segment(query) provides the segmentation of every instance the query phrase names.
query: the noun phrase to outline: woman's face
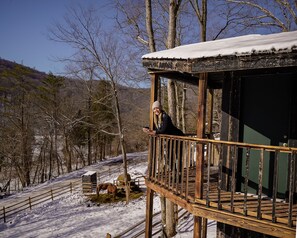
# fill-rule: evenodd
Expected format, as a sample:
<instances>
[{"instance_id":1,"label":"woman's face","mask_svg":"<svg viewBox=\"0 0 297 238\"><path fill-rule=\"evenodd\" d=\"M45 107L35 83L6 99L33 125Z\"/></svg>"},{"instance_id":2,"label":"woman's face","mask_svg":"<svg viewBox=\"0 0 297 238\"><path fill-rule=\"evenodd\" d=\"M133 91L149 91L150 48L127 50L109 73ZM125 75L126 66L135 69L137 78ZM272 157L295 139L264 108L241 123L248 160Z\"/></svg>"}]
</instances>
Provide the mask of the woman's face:
<instances>
[{"instance_id":1,"label":"woman's face","mask_svg":"<svg viewBox=\"0 0 297 238\"><path fill-rule=\"evenodd\" d=\"M159 115L161 111L160 108L156 107L153 109L153 112L157 115Z\"/></svg>"}]
</instances>

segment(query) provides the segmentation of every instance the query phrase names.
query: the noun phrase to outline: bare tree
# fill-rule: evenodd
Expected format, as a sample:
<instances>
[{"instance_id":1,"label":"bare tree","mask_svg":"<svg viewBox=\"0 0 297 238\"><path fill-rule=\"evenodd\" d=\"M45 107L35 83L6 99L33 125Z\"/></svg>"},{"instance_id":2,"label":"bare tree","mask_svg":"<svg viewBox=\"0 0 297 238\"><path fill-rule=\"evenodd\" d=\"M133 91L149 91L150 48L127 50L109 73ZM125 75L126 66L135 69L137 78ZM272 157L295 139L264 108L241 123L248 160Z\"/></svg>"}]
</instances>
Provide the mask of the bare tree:
<instances>
[{"instance_id":1,"label":"bare tree","mask_svg":"<svg viewBox=\"0 0 297 238\"><path fill-rule=\"evenodd\" d=\"M200 25L200 36L201 42L202 42L206 41L207 19L207 0L201 0L201 4L199 4L199 0L189 0L191 5L192 6L197 17Z\"/></svg>"},{"instance_id":2,"label":"bare tree","mask_svg":"<svg viewBox=\"0 0 297 238\"><path fill-rule=\"evenodd\" d=\"M51 180L53 173L54 169L53 169L55 161L57 165L57 175L60 175L60 167L62 171L62 164L59 158L58 151L58 138L60 121L61 97L60 91L63 85L64 78L60 77L57 77L50 73L42 82L43 83L38 89L38 95L39 103L38 105L43 119L46 123L47 131L49 138L50 143L49 154L49 171L48 176Z\"/></svg>"},{"instance_id":3,"label":"bare tree","mask_svg":"<svg viewBox=\"0 0 297 238\"><path fill-rule=\"evenodd\" d=\"M70 16L65 18L65 25L57 24L54 29L51 30L50 35L51 39L69 44L76 50L76 54L73 57L66 59L68 62L83 66L80 70L86 70L91 66L94 70L94 75L97 79L106 80L109 82L113 92L114 110L117 122L117 132L107 132L116 134L119 138L123 159L123 167L125 179L126 191L126 201L129 202L129 192L127 174L127 161L124 131L119 104L118 91L118 84L125 82L125 72L129 62L126 58L122 48L121 48L116 36L103 31L100 25L100 20L96 15L96 10L91 8L85 9L81 7L77 9L74 8L70 9Z\"/></svg>"}]
</instances>

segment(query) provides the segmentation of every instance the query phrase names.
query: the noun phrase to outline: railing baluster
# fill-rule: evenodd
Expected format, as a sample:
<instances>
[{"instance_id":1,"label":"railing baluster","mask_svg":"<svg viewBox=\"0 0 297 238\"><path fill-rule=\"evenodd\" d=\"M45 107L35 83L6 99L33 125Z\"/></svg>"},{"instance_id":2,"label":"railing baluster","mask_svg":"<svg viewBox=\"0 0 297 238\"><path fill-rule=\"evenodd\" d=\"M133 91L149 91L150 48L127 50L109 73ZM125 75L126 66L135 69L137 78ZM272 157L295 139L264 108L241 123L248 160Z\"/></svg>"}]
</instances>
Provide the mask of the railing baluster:
<instances>
[{"instance_id":1,"label":"railing baluster","mask_svg":"<svg viewBox=\"0 0 297 238\"><path fill-rule=\"evenodd\" d=\"M181 173L180 186L181 184L180 189L180 194L183 195L184 193L184 170L185 166L186 152L185 154L186 148L186 144L184 140L182 143L182 153L181 157L182 155L181 160Z\"/></svg>"},{"instance_id":2,"label":"railing baluster","mask_svg":"<svg viewBox=\"0 0 297 238\"><path fill-rule=\"evenodd\" d=\"M246 158L245 165L246 169L245 173L244 188L244 215L247 216L247 195L248 189L249 173L249 169L250 153L250 149L248 146L246 153Z\"/></svg>"},{"instance_id":3,"label":"railing baluster","mask_svg":"<svg viewBox=\"0 0 297 238\"><path fill-rule=\"evenodd\" d=\"M228 156L228 157L227 161L231 161L231 183L230 181L230 177L229 172L227 172L228 176L228 181L226 185L227 190L227 192L229 188L230 190L228 191L231 191L230 196L230 211L233 212L234 196L233 185L232 187L233 183L232 184L233 180L233 173L234 169L233 165L234 167L233 160L234 158L232 150L233 147L229 145L228 146L228 151L227 149L228 153L227 152Z\"/></svg>"},{"instance_id":4,"label":"railing baluster","mask_svg":"<svg viewBox=\"0 0 297 238\"><path fill-rule=\"evenodd\" d=\"M172 154L172 146L173 148L172 142L173 142L171 138L169 140L169 145L167 161L168 167L167 165L168 179L168 188L170 188L171 184L171 165L172 167L171 163L172 165L171 159L173 155Z\"/></svg>"},{"instance_id":5,"label":"railing baluster","mask_svg":"<svg viewBox=\"0 0 297 238\"><path fill-rule=\"evenodd\" d=\"M295 170L296 156L296 152L293 152L293 153L289 155L289 164L290 168L289 189L289 200L288 217L288 226L291 227L293 226L292 212L293 206L294 193L295 181Z\"/></svg>"},{"instance_id":6,"label":"railing baluster","mask_svg":"<svg viewBox=\"0 0 297 238\"><path fill-rule=\"evenodd\" d=\"M158 180L161 184L162 183L164 175L164 170L163 172L164 166L164 148L165 144L164 146L165 140L167 138L161 138L160 143L160 154L158 166L158 175L159 173Z\"/></svg>"},{"instance_id":7,"label":"railing baluster","mask_svg":"<svg viewBox=\"0 0 297 238\"><path fill-rule=\"evenodd\" d=\"M232 171L231 186L231 203L230 201L231 208L231 212L234 213L234 196L236 188L236 180L237 162L237 146L232 146L231 149L232 167Z\"/></svg>"},{"instance_id":8,"label":"railing baluster","mask_svg":"<svg viewBox=\"0 0 297 238\"><path fill-rule=\"evenodd\" d=\"M221 202L221 194L222 182L222 178L223 168L222 170L223 164L223 157L222 153L223 151L223 147L222 149L223 145L221 144L220 143L219 150L219 167L218 184L218 210L221 210L222 209Z\"/></svg>"},{"instance_id":9,"label":"railing baluster","mask_svg":"<svg viewBox=\"0 0 297 238\"><path fill-rule=\"evenodd\" d=\"M185 156L186 144L184 140L182 143L182 147L181 162L181 168L180 175L181 173L180 177L181 175L180 182L180 194L183 195L184 193L184 176L185 172L184 170L185 166L185 162L186 154Z\"/></svg>"},{"instance_id":10,"label":"railing baluster","mask_svg":"<svg viewBox=\"0 0 297 238\"><path fill-rule=\"evenodd\" d=\"M158 137L154 137L154 145L153 156L152 171L152 179L154 180L156 172L156 161L158 156L157 153L158 153L157 150L158 145L157 147L157 145Z\"/></svg>"},{"instance_id":11,"label":"railing baluster","mask_svg":"<svg viewBox=\"0 0 297 238\"><path fill-rule=\"evenodd\" d=\"M168 170L167 172L168 166L168 162L169 150L170 142L168 138L166 138L166 146L165 150L164 163L164 169L165 173L164 182L165 180L164 184L165 186L168 182Z\"/></svg>"},{"instance_id":12,"label":"railing baluster","mask_svg":"<svg viewBox=\"0 0 297 238\"><path fill-rule=\"evenodd\" d=\"M180 171L180 153L181 151L180 144L181 146L179 138L176 142L176 148L177 146L176 151L177 151L176 154L176 163L175 167L176 166L174 170L176 171L175 178L176 183L175 186L177 194L178 192L179 181Z\"/></svg>"},{"instance_id":13,"label":"railing baluster","mask_svg":"<svg viewBox=\"0 0 297 238\"><path fill-rule=\"evenodd\" d=\"M163 167L164 151L164 144L165 138L160 138L160 154L158 164L158 179L159 183L162 183L163 177Z\"/></svg>"},{"instance_id":14,"label":"railing baluster","mask_svg":"<svg viewBox=\"0 0 297 238\"><path fill-rule=\"evenodd\" d=\"M189 191L189 171L191 164L191 158L193 157L191 152L192 150L192 142L188 141L188 156L186 160L186 193L185 191L186 198L188 201Z\"/></svg>"},{"instance_id":15,"label":"railing baluster","mask_svg":"<svg viewBox=\"0 0 297 238\"><path fill-rule=\"evenodd\" d=\"M152 167L153 153L154 148L153 143L154 137L149 137L149 149L148 164L148 174L147 176L148 180L151 180L152 171Z\"/></svg>"},{"instance_id":16,"label":"railing baluster","mask_svg":"<svg viewBox=\"0 0 297 238\"><path fill-rule=\"evenodd\" d=\"M177 157L176 159L177 155L177 140L173 139L172 138L173 144L173 154L171 158L172 165L171 166L171 173L172 181L172 185L171 189L173 190L175 189L176 181L176 163Z\"/></svg>"},{"instance_id":17,"label":"railing baluster","mask_svg":"<svg viewBox=\"0 0 297 238\"><path fill-rule=\"evenodd\" d=\"M159 180L160 178L160 163L162 156L162 150L161 152L162 148L161 149L162 145L162 139L160 136L158 139L157 149L157 153L156 168L156 180L159 181L161 180Z\"/></svg>"},{"instance_id":18,"label":"railing baluster","mask_svg":"<svg viewBox=\"0 0 297 238\"><path fill-rule=\"evenodd\" d=\"M151 149L152 147L151 154L151 161L150 165L151 167L149 177L150 180L152 180L154 176L155 172L155 168L156 152L156 141L157 137L150 137L152 138L151 142L152 144Z\"/></svg>"},{"instance_id":19,"label":"railing baluster","mask_svg":"<svg viewBox=\"0 0 297 238\"><path fill-rule=\"evenodd\" d=\"M196 166L196 156L197 150L196 152L197 144L196 146L197 142L193 142L191 149L191 153L190 166L192 167Z\"/></svg>"},{"instance_id":20,"label":"railing baluster","mask_svg":"<svg viewBox=\"0 0 297 238\"><path fill-rule=\"evenodd\" d=\"M278 186L278 166L279 152L277 149L274 154L274 170L273 183L273 187L272 202L273 200L272 209L272 222L275 223L276 221L276 201Z\"/></svg>"},{"instance_id":21,"label":"railing baluster","mask_svg":"<svg viewBox=\"0 0 297 238\"><path fill-rule=\"evenodd\" d=\"M257 214L257 219L262 219L261 209L262 193L263 174L264 162L264 149L261 149L260 159L259 164L259 168L258 185L258 197Z\"/></svg>"},{"instance_id":22,"label":"railing baluster","mask_svg":"<svg viewBox=\"0 0 297 238\"><path fill-rule=\"evenodd\" d=\"M206 206L209 207L210 205L209 192L210 194L210 171L211 159L213 154L212 153L213 149L213 145L212 143L208 143L208 155L207 172L207 183L206 200Z\"/></svg>"}]
</instances>

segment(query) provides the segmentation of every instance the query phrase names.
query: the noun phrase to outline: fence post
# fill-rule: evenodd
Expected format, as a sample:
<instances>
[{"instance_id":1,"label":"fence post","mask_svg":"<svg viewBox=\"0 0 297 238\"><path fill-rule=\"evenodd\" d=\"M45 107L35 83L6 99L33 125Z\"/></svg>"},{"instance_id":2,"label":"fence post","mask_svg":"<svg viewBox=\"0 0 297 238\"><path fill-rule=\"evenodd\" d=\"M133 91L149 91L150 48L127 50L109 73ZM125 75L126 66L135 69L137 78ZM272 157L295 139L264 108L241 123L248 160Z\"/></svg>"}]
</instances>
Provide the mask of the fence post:
<instances>
[{"instance_id":1,"label":"fence post","mask_svg":"<svg viewBox=\"0 0 297 238\"><path fill-rule=\"evenodd\" d=\"M53 193L52 188L50 191L52 200L52 202L54 198L53 197Z\"/></svg>"},{"instance_id":2,"label":"fence post","mask_svg":"<svg viewBox=\"0 0 297 238\"><path fill-rule=\"evenodd\" d=\"M29 207L31 211L32 209L31 198L29 196Z\"/></svg>"},{"instance_id":3,"label":"fence post","mask_svg":"<svg viewBox=\"0 0 297 238\"><path fill-rule=\"evenodd\" d=\"M3 213L4 223L6 223L6 217L5 206L3 206Z\"/></svg>"},{"instance_id":4,"label":"fence post","mask_svg":"<svg viewBox=\"0 0 297 238\"><path fill-rule=\"evenodd\" d=\"M70 191L72 194L72 182L70 182Z\"/></svg>"}]
</instances>

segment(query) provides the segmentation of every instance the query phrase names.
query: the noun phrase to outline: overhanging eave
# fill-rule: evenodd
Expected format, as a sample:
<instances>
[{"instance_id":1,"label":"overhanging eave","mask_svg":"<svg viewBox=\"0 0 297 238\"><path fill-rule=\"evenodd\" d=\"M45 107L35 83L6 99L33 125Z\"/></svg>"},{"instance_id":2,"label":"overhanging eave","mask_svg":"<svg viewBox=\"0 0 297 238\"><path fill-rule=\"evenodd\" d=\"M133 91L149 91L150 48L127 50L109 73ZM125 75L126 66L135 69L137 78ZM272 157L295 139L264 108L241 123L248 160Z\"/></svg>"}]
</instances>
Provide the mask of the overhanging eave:
<instances>
[{"instance_id":1,"label":"overhanging eave","mask_svg":"<svg viewBox=\"0 0 297 238\"><path fill-rule=\"evenodd\" d=\"M293 67L297 67L297 50L289 52L278 52L266 54L264 53L259 54L243 55L238 56L234 55L226 56L221 56L186 60L184 59L159 59L143 58L143 66L153 71L171 71L187 73L191 75L208 72L208 73L217 72L235 71L246 70L269 69L276 68Z\"/></svg>"}]
</instances>

